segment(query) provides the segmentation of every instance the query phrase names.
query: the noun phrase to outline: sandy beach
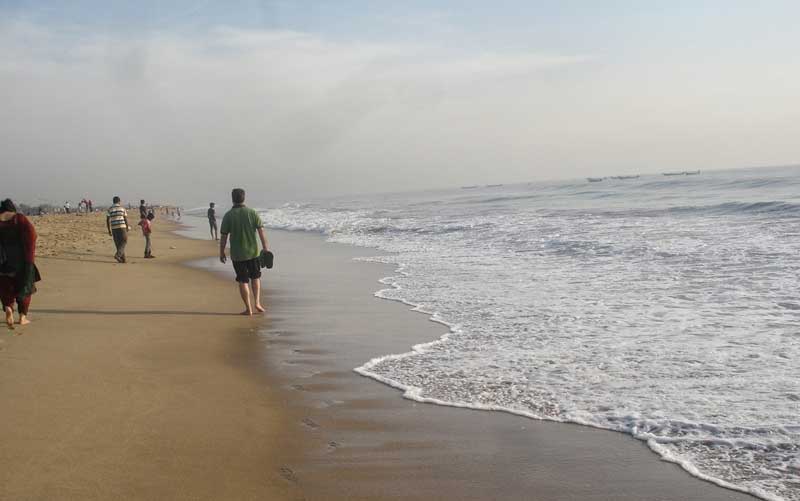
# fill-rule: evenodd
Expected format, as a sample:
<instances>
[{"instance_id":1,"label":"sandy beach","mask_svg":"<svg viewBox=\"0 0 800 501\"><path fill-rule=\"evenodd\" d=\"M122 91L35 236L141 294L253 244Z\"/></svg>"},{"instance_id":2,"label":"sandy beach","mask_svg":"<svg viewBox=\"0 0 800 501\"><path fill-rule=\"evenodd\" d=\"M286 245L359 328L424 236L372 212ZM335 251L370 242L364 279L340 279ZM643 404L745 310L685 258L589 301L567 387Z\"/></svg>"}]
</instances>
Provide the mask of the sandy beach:
<instances>
[{"instance_id":1,"label":"sandy beach","mask_svg":"<svg viewBox=\"0 0 800 501\"><path fill-rule=\"evenodd\" d=\"M273 231L268 234L278 263L265 277L265 316L246 318L235 315L241 308L229 267L215 262L216 243L173 235L175 224L156 219L152 262L140 258L143 238L131 231L126 266L112 261L113 245L100 215L34 218L40 234L39 266L44 278L33 301L30 326L3 333L0 349L0 392L4 421L0 437L0 499L442 499L743 500L752 498L693 478L674 464L663 462L642 443L624 435L572 425L535 421L511 415L418 404L401 398L400 393L351 371L374 356L405 351L413 344L438 338L445 329L401 304L374 298L378 279L392 271L383 265L354 262L351 258L375 252L327 243L319 236ZM203 237L202 229L187 232Z\"/></svg>"},{"instance_id":2,"label":"sandy beach","mask_svg":"<svg viewBox=\"0 0 800 501\"><path fill-rule=\"evenodd\" d=\"M127 265L113 262L113 243L105 229L104 215L85 216L50 216L32 219L39 233L39 266L43 276L31 310L32 325L3 332L0 344L0 398L4 423L0 430L0 499L300 499L297 487L284 479L273 454L294 440L272 387L254 376L251 368L261 353L252 333L263 320L236 316L241 307L232 282L180 265L184 260L215 254L215 243L175 237L168 232L176 226L161 219L155 221L154 260L142 260L143 239L138 229L130 232Z\"/></svg>"}]
</instances>

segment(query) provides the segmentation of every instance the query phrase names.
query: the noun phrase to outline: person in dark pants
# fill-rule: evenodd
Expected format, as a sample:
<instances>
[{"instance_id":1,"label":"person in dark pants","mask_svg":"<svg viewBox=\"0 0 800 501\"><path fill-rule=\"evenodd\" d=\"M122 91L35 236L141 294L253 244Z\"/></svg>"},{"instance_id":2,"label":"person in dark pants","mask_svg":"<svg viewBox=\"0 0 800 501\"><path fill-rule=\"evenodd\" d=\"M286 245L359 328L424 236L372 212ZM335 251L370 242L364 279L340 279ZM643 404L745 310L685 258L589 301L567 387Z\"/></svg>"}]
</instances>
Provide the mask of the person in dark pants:
<instances>
[{"instance_id":1,"label":"person in dark pants","mask_svg":"<svg viewBox=\"0 0 800 501\"><path fill-rule=\"evenodd\" d=\"M127 232L130 227L128 222L126 209L122 206L120 197L116 196L113 199L113 204L109 209L107 215L107 226L109 234L113 237L116 248L115 259L120 263L126 263L125 249L127 242Z\"/></svg>"},{"instance_id":2,"label":"person in dark pants","mask_svg":"<svg viewBox=\"0 0 800 501\"><path fill-rule=\"evenodd\" d=\"M268 251L268 244L260 217L256 211L244 205L245 197L245 191L240 188L232 189L232 198L233 206L224 216L221 224L220 261L224 264L227 260L225 250L229 235L231 246L231 257L239 286L240 294L246 308L242 315L252 315L254 311L261 312L265 311L260 302L261 283L260 279L261 273L258 244L256 234L258 235L263 251ZM252 285L252 292L255 302L251 303L249 283Z\"/></svg>"},{"instance_id":3,"label":"person in dark pants","mask_svg":"<svg viewBox=\"0 0 800 501\"><path fill-rule=\"evenodd\" d=\"M207 215L210 227L211 236L213 240L218 240L218 231L215 210L215 203L211 202L208 210Z\"/></svg>"}]
</instances>

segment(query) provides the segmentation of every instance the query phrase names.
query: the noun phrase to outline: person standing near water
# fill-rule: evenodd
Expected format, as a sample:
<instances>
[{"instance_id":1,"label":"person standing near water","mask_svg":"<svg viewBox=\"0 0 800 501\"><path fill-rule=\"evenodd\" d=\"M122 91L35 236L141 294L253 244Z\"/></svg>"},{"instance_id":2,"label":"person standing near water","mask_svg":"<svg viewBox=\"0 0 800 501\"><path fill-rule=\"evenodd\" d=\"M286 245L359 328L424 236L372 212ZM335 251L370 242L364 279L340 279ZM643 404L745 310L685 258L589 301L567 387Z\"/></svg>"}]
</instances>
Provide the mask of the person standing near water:
<instances>
[{"instance_id":1,"label":"person standing near water","mask_svg":"<svg viewBox=\"0 0 800 501\"><path fill-rule=\"evenodd\" d=\"M126 209L122 206L120 197L116 196L113 199L113 204L109 209L107 215L107 226L109 235L113 237L116 249L115 258L119 263L126 263L125 249L127 242L127 232L130 227L128 222Z\"/></svg>"},{"instance_id":2,"label":"person standing near water","mask_svg":"<svg viewBox=\"0 0 800 501\"><path fill-rule=\"evenodd\" d=\"M207 214L208 219L210 227L211 236L213 240L218 240L218 232L216 219L215 208L215 203L211 202L208 209Z\"/></svg>"},{"instance_id":3,"label":"person standing near water","mask_svg":"<svg viewBox=\"0 0 800 501\"><path fill-rule=\"evenodd\" d=\"M16 301L19 317L19 325L25 325L31 322L27 319L31 296L35 291L35 283L41 279L35 264L35 250L37 235L31 222L23 215L18 213L14 204L9 198L0 202L0 297L4 311L6 324L10 329L14 328L13 308Z\"/></svg>"},{"instance_id":4,"label":"person standing near water","mask_svg":"<svg viewBox=\"0 0 800 501\"><path fill-rule=\"evenodd\" d=\"M232 192L233 207L224 215L220 230L221 235L220 246L220 261L225 264L227 260L225 249L230 234L231 257L239 286L240 294L246 308L242 315L252 315L254 311L250 296L251 292L248 284L252 284L252 294L255 300L255 311L261 312L265 311L260 302L261 284L260 280L261 272L258 244L256 237L256 233L260 240L262 249L266 252L268 248L267 240L260 217L256 211L244 205L245 197L245 190L236 187Z\"/></svg>"}]
</instances>

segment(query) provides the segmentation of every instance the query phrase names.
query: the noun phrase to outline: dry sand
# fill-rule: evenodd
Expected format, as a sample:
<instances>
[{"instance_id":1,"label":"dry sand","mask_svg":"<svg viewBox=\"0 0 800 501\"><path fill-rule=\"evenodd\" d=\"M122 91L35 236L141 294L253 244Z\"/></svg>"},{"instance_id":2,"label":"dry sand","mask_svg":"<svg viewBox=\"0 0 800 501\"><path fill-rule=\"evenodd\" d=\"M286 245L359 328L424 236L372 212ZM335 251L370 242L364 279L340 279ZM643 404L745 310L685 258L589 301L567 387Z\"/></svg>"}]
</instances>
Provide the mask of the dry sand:
<instances>
[{"instance_id":1,"label":"dry sand","mask_svg":"<svg viewBox=\"0 0 800 501\"><path fill-rule=\"evenodd\" d=\"M252 366L260 362L261 350L252 333L263 320L238 316L241 309L234 282L180 265L188 259L216 254L215 242L183 239L166 232L175 226L157 218L153 240L155 260L142 260L144 241L137 227L130 235L127 265L113 261L114 246L105 229L104 215L48 215L33 220L40 236L37 263L44 277L31 307L32 324L9 332L3 327L0 338L0 499L298 499L302 497L273 453L295 443L271 387L253 374Z\"/></svg>"}]
</instances>

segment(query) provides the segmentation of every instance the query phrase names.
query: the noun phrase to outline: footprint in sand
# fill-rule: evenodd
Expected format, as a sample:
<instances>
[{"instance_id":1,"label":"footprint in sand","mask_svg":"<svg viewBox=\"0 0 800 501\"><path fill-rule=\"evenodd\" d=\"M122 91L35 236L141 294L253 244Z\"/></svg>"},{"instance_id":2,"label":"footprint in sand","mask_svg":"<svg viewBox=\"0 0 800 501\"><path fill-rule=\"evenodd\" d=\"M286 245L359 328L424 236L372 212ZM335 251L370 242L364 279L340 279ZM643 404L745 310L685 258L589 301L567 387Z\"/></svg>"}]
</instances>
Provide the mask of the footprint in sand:
<instances>
[{"instance_id":1,"label":"footprint in sand","mask_svg":"<svg viewBox=\"0 0 800 501\"><path fill-rule=\"evenodd\" d=\"M313 419L309 418L303 418L301 422L306 426L311 429L319 429L320 426Z\"/></svg>"},{"instance_id":2,"label":"footprint in sand","mask_svg":"<svg viewBox=\"0 0 800 501\"><path fill-rule=\"evenodd\" d=\"M297 349L293 349L293 352L297 354L312 355L325 355L329 354L329 352L325 350L317 349L307 349L299 348Z\"/></svg>"},{"instance_id":3,"label":"footprint in sand","mask_svg":"<svg viewBox=\"0 0 800 501\"><path fill-rule=\"evenodd\" d=\"M299 479L295 473L291 468L285 466L280 468L280 473L283 478L288 481L292 483L298 483Z\"/></svg>"},{"instance_id":4,"label":"footprint in sand","mask_svg":"<svg viewBox=\"0 0 800 501\"><path fill-rule=\"evenodd\" d=\"M337 400L326 399L317 403L317 407L322 408L327 408L343 404L344 402L345 401Z\"/></svg>"}]
</instances>

